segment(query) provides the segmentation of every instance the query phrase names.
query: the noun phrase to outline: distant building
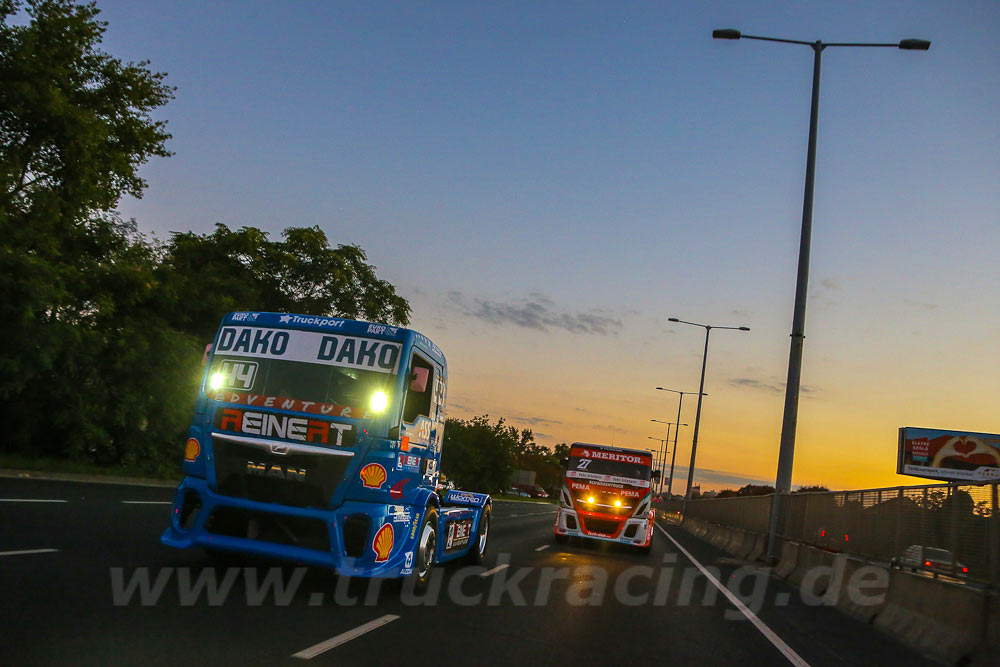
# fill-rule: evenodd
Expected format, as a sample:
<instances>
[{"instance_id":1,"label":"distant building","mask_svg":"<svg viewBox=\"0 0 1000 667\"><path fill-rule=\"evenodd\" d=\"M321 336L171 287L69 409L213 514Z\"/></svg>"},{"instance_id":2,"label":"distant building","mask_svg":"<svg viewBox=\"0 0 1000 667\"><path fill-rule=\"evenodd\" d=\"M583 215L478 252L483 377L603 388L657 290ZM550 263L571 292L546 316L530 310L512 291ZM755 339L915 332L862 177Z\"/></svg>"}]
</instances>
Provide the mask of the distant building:
<instances>
[{"instance_id":1,"label":"distant building","mask_svg":"<svg viewBox=\"0 0 1000 667\"><path fill-rule=\"evenodd\" d=\"M700 485L692 485L691 490L691 498L699 498L701 495Z\"/></svg>"}]
</instances>

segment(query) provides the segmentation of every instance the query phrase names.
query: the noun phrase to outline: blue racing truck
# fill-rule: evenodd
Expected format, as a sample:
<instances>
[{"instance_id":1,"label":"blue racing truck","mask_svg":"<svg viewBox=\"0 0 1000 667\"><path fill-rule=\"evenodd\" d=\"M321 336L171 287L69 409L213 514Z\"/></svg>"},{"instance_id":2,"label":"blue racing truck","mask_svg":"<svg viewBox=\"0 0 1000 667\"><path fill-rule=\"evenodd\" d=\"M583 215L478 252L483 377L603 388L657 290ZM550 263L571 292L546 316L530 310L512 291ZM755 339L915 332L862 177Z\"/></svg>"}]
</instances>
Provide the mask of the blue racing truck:
<instances>
[{"instance_id":1,"label":"blue racing truck","mask_svg":"<svg viewBox=\"0 0 1000 667\"><path fill-rule=\"evenodd\" d=\"M174 498L171 522L160 539L166 546L260 555L331 568L344 576L413 578L417 590L427 587L433 564L460 559L476 564L484 560L491 517L490 495L451 489L441 496L437 491L446 405L447 367L443 353L431 340L414 330L330 317L258 312L233 312L224 317L213 344L206 351L205 370L185 448L182 480Z\"/></svg>"}]
</instances>

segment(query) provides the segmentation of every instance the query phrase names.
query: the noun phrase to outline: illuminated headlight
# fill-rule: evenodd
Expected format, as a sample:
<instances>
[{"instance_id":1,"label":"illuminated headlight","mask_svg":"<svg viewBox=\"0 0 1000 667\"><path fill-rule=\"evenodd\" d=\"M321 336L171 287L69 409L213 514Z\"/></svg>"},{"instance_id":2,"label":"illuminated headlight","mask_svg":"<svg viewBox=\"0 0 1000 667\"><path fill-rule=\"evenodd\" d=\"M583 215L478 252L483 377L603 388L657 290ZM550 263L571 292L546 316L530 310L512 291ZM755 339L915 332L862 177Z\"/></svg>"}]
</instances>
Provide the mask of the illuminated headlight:
<instances>
[{"instance_id":1,"label":"illuminated headlight","mask_svg":"<svg viewBox=\"0 0 1000 667\"><path fill-rule=\"evenodd\" d=\"M622 503L620 499L616 499L614 502L615 507L621 507Z\"/></svg>"},{"instance_id":2,"label":"illuminated headlight","mask_svg":"<svg viewBox=\"0 0 1000 667\"><path fill-rule=\"evenodd\" d=\"M379 390L373 394L370 400L370 408L373 413L381 413L388 407L388 395L383 391Z\"/></svg>"},{"instance_id":3,"label":"illuminated headlight","mask_svg":"<svg viewBox=\"0 0 1000 667\"><path fill-rule=\"evenodd\" d=\"M220 372L215 372L210 376L209 383L209 387L214 391L218 390L223 387L224 379L224 375Z\"/></svg>"},{"instance_id":4,"label":"illuminated headlight","mask_svg":"<svg viewBox=\"0 0 1000 667\"><path fill-rule=\"evenodd\" d=\"M587 499L587 503L590 504L594 504L595 500L593 496L589 496Z\"/></svg>"}]
</instances>

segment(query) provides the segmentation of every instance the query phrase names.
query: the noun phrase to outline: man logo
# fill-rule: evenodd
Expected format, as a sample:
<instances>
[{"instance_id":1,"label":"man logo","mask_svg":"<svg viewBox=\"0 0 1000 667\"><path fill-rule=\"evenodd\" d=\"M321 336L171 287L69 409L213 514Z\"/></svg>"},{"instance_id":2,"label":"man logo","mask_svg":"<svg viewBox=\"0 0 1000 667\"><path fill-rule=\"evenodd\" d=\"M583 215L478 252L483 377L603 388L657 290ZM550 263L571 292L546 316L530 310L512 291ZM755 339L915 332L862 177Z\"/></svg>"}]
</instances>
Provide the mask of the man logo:
<instances>
[{"instance_id":1,"label":"man logo","mask_svg":"<svg viewBox=\"0 0 1000 667\"><path fill-rule=\"evenodd\" d=\"M291 449L285 445L274 444L270 444L269 447L270 453L278 455L287 455Z\"/></svg>"},{"instance_id":2,"label":"man logo","mask_svg":"<svg viewBox=\"0 0 1000 667\"><path fill-rule=\"evenodd\" d=\"M247 461L245 470L245 474L249 476L258 476L300 482L305 482L307 472L305 468L286 467L276 464L270 464L252 461Z\"/></svg>"}]
</instances>

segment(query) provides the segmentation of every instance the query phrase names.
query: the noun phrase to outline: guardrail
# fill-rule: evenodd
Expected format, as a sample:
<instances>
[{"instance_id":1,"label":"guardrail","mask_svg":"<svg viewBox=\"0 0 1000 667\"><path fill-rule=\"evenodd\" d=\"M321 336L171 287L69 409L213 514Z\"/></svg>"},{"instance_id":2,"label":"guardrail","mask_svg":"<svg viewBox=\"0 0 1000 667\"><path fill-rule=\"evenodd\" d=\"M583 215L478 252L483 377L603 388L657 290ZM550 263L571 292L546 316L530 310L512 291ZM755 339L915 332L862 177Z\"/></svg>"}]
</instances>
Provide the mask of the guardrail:
<instances>
[{"instance_id":1,"label":"guardrail","mask_svg":"<svg viewBox=\"0 0 1000 667\"><path fill-rule=\"evenodd\" d=\"M786 495L784 520L779 529L780 538L835 552L847 553L868 560L935 574L1000 585L1000 514L997 497L997 485L967 485L938 484L934 485L826 492L790 493ZM772 495L693 500L688 502L685 516L757 533L767 533ZM680 521L684 501L664 500L659 508L667 520Z\"/></svg>"}]
</instances>

